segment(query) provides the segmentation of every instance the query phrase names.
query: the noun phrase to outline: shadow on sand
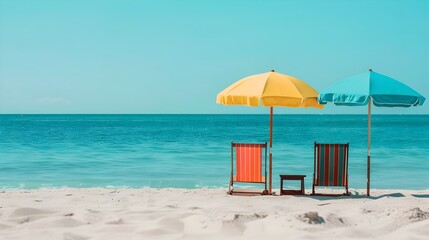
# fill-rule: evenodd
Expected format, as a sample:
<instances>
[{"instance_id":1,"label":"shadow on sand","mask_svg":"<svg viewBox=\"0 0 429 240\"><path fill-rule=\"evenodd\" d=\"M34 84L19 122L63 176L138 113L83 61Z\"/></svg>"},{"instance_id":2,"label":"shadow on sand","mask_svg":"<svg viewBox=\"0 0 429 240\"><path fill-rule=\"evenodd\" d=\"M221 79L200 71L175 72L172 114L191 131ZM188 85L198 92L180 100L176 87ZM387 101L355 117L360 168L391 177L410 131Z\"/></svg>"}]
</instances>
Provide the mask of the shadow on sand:
<instances>
[{"instance_id":1,"label":"shadow on sand","mask_svg":"<svg viewBox=\"0 0 429 240\"><path fill-rule=\"evenodd\" d=\"M410 194L414 197L419 198L429 198L429 194Z\"/></svg>"},{"instance_id":2,"label":"shadow on sand","mask_svg":"<svg viewBox=\"0 0 429 240\"><path fill-rule=\"evenodd\" d=\"M331 200L350 199L371 199L375 200L383 198L388 197L388 198L393 197L397 198L406 196L401 193L395 193L385 194L378 196L372 196L360 195L358 192L350 191L350 195L348 196L342 195L336 196L332 196L326 195L328 196L324 196L316 195L318 196L306 195L301 197L308 197L321 201ZM429 195L424 195L426 196L420 195L424 197L429 197Z\"/></svg>"}]
</instances>

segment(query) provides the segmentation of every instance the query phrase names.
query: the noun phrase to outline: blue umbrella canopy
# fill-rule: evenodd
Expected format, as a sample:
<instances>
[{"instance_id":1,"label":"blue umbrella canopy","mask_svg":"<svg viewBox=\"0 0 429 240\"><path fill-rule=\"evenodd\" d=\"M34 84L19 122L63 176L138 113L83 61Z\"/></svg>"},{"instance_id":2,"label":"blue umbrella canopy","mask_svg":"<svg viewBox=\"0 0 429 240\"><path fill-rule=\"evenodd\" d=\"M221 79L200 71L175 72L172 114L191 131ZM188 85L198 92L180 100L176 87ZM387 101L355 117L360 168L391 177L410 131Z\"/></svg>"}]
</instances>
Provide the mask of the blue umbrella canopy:
<instances>
[{"instance_id":1,"label":"blue umbrella canopy","mask_svg":"<svg viewBox=\"0 0 429 240\"><path fill-rule=\"evenodd\" d=\"M336 105L351 106L363 106L368 105L368 139L367 162L367 195L370 196L370 154L371 132L371 103L378 107L404 107L419 106L423 105L425 98L413 89L402 83L394 79L379 73L374 72L371 69L367 72L347 78L336 83L330 87L319 93L318 100L320 104L325 104L328 102L332 102Z\"/></svg>"},{"instance_id":2,"label":"blue umbrella canopy","mask_svg":"<svg viewBox=\"0 0 429 240\"><path fill-rule=\"evenodd\" d=\"M364 106L368 104L370 96L374 105L378 107L404 107L419 106L423 105L425 98L413 89L402 83L394 79L371 70L370 71L353 76L340 81L334 84L320 93L318 99L320 103L325 104L328 102L332 102L336 105L355 106Z\"/></svg>"}]
</instances>

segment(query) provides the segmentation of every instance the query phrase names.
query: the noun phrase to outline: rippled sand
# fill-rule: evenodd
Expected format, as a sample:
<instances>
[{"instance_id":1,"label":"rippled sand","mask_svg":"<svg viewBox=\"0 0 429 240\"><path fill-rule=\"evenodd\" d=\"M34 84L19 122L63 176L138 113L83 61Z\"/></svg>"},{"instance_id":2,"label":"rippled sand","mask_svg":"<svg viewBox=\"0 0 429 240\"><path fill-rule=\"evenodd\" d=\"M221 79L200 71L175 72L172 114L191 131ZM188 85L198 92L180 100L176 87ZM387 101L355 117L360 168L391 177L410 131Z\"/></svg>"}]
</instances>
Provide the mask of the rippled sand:
<instances>
[{"instance_id":1,"label":"rippled sand","mask_svg":"<svg viewBox=\"0 0 429 240\"><path fill-rule=\"evenodd\" d=\"M228 196L225 189L200 189L196 190L180 189L110 189L92 188L88 189L62 188L63 189L9 190L0 192L0 239L127 239L295 239L370 238L393 239L426 239L429 235L429 190L421 191L399 190L374 190L372 198L363 196L365 190L351 191L354 195L350 197L272 196Z\"/></svg>"}]
</instances>

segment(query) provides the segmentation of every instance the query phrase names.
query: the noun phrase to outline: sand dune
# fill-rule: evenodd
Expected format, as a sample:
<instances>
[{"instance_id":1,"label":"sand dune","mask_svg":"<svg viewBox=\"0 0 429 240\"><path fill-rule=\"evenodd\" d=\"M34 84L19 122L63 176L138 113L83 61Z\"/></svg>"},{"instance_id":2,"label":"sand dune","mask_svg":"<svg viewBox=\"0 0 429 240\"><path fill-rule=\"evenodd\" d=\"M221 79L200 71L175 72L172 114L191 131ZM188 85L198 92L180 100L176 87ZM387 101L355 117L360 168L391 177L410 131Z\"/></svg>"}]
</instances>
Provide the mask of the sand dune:
<instances>
[{"instance_id":1,"label":"sand dune","mask_svg":"<svg viewBox=\"0 0 429 240\"><path fill-rule=\"evenodd\" d=\"M429 239L429 190L421 191L391 190L374 190L372 197L365 197L363 190L353 191L352 197L268 196L228 196L225 189L200 189L196 190L182 189L103 189L99 188L85 189L62 188L64 189L11 190L0 192L0 239L60 239L75 240L98 239L214 239L276 239L281 238L298 239L367 238L390 239Z\"/></svg>"}]
</instances>

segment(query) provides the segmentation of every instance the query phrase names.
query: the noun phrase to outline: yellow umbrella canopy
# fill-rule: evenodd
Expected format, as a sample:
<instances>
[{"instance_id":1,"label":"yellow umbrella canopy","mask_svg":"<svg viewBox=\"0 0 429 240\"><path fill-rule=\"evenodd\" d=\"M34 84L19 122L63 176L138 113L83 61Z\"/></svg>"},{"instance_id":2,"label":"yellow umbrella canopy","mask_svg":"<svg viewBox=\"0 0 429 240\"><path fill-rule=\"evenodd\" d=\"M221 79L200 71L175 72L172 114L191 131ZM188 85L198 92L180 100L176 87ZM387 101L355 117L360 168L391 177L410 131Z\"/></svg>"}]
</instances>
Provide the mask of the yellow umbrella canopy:
<instances>
[{"instance_id":1,"label":"yellow umbrella canopy","mask_svg":"<svg viewBox=\"0 0 429 240\"><path fill-rule=\"evenodd\" d=\"M250 76L242 79L234 83L222 91L217 96L216 103L227 105L238 105L251 106L255 107L261 105L265 107L270 107L270 133L269 184L269 194L272 194L272 140L273 118L273 107L276 106L300 108L298 107L306 108L308 107L323 108L324 106L318 103L318 92L305 82L297 78L279 73L272 70L269 72Z\"/></svg>"},{"instance_id":2,"label":"yellow umbrella canopy","mask_svg":"<svg viewBox=\"0 0 429 240\"><path fill-rule=\"evenodd\" d=\"M318 92L305 82L297 78L272 71L266 73L249 76L238 81L228 87L218 94L216 102L219 104L230 105L258 106L260 105L268 107L280 106L285 107L310 107L323 108L323 105L318 103Z\"/></svg>"}]
</instances>

